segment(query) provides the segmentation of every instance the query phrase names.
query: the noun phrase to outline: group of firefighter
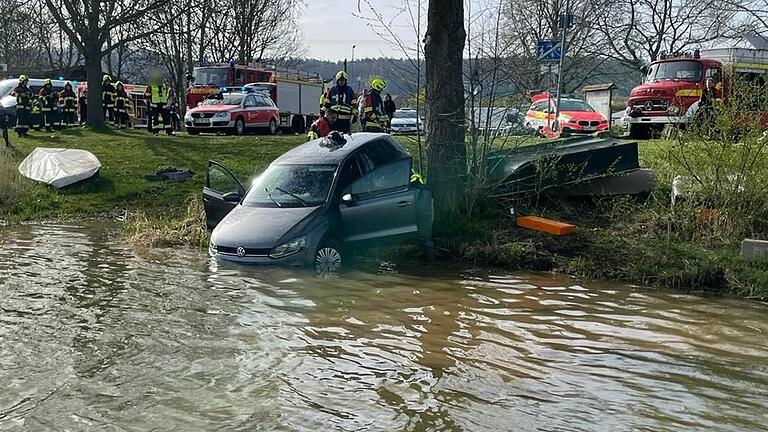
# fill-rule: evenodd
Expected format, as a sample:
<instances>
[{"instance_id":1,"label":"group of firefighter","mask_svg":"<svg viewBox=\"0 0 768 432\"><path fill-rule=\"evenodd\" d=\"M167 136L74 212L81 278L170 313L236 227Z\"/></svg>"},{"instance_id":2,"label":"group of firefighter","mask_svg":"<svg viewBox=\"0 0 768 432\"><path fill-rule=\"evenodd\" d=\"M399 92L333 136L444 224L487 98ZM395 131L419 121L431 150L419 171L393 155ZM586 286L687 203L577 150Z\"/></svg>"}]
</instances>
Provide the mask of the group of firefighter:
<instances>
[{"instance_id":1,"label":"group of firefighter","mask_svg":"<svg viewBox=\"0 0 768 432\"><path fill-rule=\"evenodd\" d=\"M328 89L320 98L320 117L312 124L308 133L308 139L315 139L329 135L332 130L348 134L351 133L352 125L359 119L362 132L388 132L392 114L394 110L394 104L388 95L385 102L382 92L386 87L386 82L379 78L374 78L370 83L370 88L365 94L363 103L358 108L357 97L352 87L348 85L348 74L344 71L339 71L335 77L335 85Z\"/></svg>"},{"instance_id":2,"label":"group of firefighter","mask_svg":"<svg viewBox=\"0 0 768 432\"><path fill-rule=\"evenodd\" d=\"M29 78L25 75L20 75L18 84L12 91L11 95L16 97L16 119L15 130L19 137L27 136L31 128L51 132L54 128L59 129L74 127L87 121L87 89L82 90L77 96L71 81L66 81L62 91L56 93L51 79L45 79L39 92L35 95L29 86ZM146 100L148 131L154 134L163 129L167 134L172 135L178 126L177 103L172 91L163 83L162 74L153 73L144 94ZM104 75L102 81L102 100L104 119L108 124L116 128L128 128L132 125L131 116L134 111L131 99L123 83L119 81L113 84L110 75Z\"/></svg>"}]
</instances>

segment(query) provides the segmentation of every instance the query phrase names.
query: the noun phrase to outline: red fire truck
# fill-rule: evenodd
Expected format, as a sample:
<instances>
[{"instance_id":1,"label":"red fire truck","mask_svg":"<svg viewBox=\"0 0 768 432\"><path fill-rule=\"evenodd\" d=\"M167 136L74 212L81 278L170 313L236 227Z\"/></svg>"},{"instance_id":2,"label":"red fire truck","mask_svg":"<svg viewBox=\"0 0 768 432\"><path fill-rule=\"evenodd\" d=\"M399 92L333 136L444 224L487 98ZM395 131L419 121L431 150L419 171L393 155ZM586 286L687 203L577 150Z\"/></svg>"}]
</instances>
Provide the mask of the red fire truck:
<instances>
[{"instance_id":1,"label":"red fire truck","mask_svg":"<svg viewBox=\"0 0 768 432\"><path fill-rule=\"evenodd\" d=\"M625 121L631 138L635 139L648 137L668 124L682 125L690 119L692 112L697 106L707 79L713 79L716 84L714 92L717 98L723 97L723 92L727 93L729 77L738 74L740 78L750 82L765 83L768 78L768 50L747 48L722 48L718 49L695 50L691 53L675 55L665 55L651 64L647 71L644 83L633 89L627 102Z\"/></svg>"},{"instance_id":2,"label":"red fire truck","mask_svg":"<svg viewBox=\"0 0 768 432\"><path fill-rule=\"evenodd\" d=\"M312 74L302 71L257 64L242 65L231 62L227 64L218 64L195 67L192 76L192 85L187 89L186 104L188 108L194 108L208 96L220 92L222 88L230 92L240 91L246 86L267 92L280 111L279 128L285 132L302 133L318 116L320 95L323 91L323 79L317 74Z\"/></svg>"}]
</instances>

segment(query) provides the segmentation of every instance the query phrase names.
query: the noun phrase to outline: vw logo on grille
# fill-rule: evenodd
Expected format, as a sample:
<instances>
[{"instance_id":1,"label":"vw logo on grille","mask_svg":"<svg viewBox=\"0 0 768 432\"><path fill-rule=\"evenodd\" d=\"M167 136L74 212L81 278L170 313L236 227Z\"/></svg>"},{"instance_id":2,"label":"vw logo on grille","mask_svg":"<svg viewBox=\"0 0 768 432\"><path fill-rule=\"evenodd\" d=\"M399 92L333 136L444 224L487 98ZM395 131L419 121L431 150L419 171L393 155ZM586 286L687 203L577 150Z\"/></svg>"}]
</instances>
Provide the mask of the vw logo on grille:
<instances>
[{"instance_id":1,"label":"vw logo on grille","mask_svg":"<svg viewBox=\"0 0 768 432\"><path fill-rule=\"evenodd\" d=\"M238 247L236 251L238 257L242 258L243 257L244 257L246 252L244 248L242 247Z\"/></svg>"},{"instance_id":2,"label":"vw logo on grille","mask_svg":"<svg viewBox=\"0 0 768 432\"><path fill-rule=\"evenodd\" d=\"M644 105L644 109L647 111L651 111L653 108L653 102L651 101L647 101Z\"/></svg>"}]
</instances>

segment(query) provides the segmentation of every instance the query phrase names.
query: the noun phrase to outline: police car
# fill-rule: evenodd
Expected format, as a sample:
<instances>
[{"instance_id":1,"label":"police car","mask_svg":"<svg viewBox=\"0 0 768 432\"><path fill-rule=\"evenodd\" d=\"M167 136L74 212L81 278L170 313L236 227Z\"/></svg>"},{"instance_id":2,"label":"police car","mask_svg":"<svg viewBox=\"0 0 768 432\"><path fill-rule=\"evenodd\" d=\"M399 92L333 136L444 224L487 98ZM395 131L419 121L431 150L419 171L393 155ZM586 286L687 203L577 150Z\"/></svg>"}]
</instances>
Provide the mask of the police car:
<instances>
[{"instance_id":1,"label":"police car","mask_svg":"<svg viewBox=\"0 0 768 432\"><path fill-rule=\"evenodd\" d=\"M589 134L608 129L608 120L584 101L579 99L563 97L560 103L559 125L562 132L574 134ZM556 97L546 93L540 93L532 97L532 104L526 114L525 121L526 126L541 133L546 128L551 127L555 119L555 113Z\"/></svg>"},{"instance_id":2,"label":"police car","mask_svg":"<svg viewBox=\"0 0 768 432\"><path fill-rule=\"evenodd\" d=\"M277 132L280 112L268 94L250 91L246 89L241 92L232 92L223 89L218 93L210 95L195 108L188 110L184 119L185 126L189 134L196 135L202 132L231 132L237 135L241 135L251 130L263 130L273 135Z\"/></svg>"}]
</instances>

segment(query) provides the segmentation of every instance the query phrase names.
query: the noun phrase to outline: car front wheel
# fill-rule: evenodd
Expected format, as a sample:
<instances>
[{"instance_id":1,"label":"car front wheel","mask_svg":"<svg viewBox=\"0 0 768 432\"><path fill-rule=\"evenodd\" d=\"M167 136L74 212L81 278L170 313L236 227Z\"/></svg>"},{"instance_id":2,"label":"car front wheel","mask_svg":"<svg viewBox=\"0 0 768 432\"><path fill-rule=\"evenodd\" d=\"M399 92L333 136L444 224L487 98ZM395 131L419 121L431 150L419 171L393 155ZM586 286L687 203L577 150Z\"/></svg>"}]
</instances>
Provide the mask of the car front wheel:
<instances>
[{"instance_id":1,"label":"car front wheel","mask_svg":"<svg viewBox=\"0 0 768 432\"><path fill-rule=\"evenodd\" d=\"M341 249L336 242L329 240L322 241L316 252L314 262L315 272L320 276L326 277L336 275L341 271L343 262Z\"/></svg>"}]
</instances>

